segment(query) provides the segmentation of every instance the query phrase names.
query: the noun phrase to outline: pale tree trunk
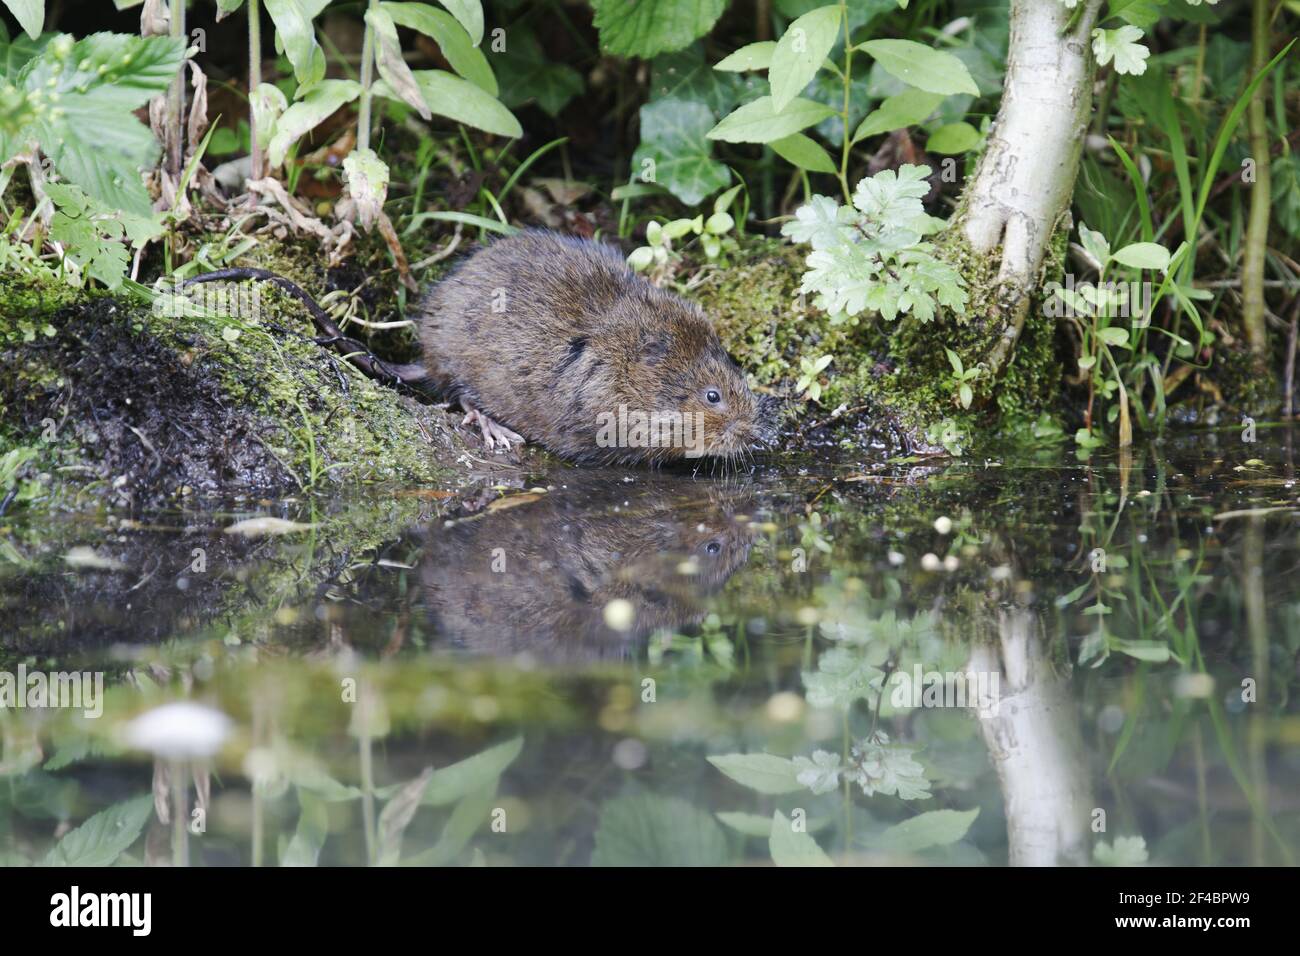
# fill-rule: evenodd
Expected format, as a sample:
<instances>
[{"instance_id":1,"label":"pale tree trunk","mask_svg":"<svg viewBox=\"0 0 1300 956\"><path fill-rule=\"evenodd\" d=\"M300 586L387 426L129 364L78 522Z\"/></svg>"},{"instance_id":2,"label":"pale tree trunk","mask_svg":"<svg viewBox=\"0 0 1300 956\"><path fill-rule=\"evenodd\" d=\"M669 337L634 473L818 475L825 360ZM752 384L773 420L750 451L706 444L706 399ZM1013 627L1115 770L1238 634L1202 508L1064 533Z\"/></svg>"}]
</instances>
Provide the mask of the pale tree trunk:
<instances>
[{"instance_id":1,"label":"pale tree trunk","mask_svg":"<svg viewBox=\"0 0 1300 956\"><path fill-rule=\"evenodd\" d=\"M1102 0L1083 0L1080 10L1070 11L1058 0L1011 0L1010 41L1002 101L982 158L963 194L961 212L954 223L975 254L999 257L997 303L990 303L1001 328L985 362L995 375L1009 359L1022 328L1051 237L1069 207L1092 109L1095 63L1089 39Z\"/></svg>"},{"instance_id":2,"label":"pale tree trunk","mask_svg":"<svg viewBox=\"0 0 1300 956\"><path fill-rule=\"evenodd\" d=\"M996 643L977 643L972 649L968 667L974 674L999 674L1000 691L995 709L983 701L979 722L988 752L999 779L1007 822L1009 861L1014 866L1049 866L1086 863L1094 804L1086 752L1080 732L1078 711L1067 677L1055 670L1036 616L1022 609L1012 609L999 615Z\"/></svg>"}]
</instances>

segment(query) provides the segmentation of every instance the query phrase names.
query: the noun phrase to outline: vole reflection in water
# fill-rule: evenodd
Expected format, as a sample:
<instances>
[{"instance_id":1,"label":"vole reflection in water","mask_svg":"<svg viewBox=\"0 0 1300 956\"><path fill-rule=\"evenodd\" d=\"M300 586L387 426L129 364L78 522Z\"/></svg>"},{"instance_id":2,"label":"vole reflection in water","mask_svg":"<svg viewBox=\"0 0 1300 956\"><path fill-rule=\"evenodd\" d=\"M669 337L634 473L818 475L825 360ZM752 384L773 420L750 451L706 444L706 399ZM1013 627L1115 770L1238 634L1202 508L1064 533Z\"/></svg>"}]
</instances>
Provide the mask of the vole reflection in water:
<instances>
[{"instance_id":1,"label":"vole reflection in water","mask_svg":"<svg viewBox=\"0 0 1300 956\"><path fill-rule=\"evenodd\" d=\"M753 534L746 525L755 501L742 489L680 479L638 476L636 483L592 478L568 479L538 500L429 529L420 572L424 605L439 636L451 646L476 654L501 655L527 654L542 662L573 662L634 656L644 638L658 629L681 629L698 623L707 613L706 602L747 560ZM606 620L606 607L620 598L631 606L632 620L627 629L614 629Z\"/></svg>"}]
</instances>

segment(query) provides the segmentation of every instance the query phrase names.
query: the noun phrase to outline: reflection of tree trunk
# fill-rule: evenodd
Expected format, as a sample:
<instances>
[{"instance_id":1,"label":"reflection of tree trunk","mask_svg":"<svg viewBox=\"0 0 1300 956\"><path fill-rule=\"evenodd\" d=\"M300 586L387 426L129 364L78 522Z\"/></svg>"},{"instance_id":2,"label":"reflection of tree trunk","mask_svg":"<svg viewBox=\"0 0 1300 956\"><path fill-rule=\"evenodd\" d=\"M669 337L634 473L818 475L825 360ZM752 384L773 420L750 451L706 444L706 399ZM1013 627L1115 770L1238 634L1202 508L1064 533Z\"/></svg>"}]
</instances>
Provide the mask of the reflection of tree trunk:
<instances>
[{"instance_id":1,"label":"reflection of tree trunk","mask_svg":"<svg viewBox=\"0 0 1300 956\"><path fill-rule=\"evenodd\" d=\"M1032 286L1037 282L1050 239L1063 213L1069 208L1092 107L1092 83L1096 65L1088 41L1101 0L1086 0L1082 11L1072 11L1055 0L1012 0L1010 46L1001 104L979 167L964 191L960 229L975 253L999 256L998 278L1002 330L987 359L995 375L1009 359L1024 322ZM1077 12L1077 21L1067 30Z\"/></svg>"},{"instance_id":2,"label":"reflection of tree trunk","mask_svg":"<svg viewBox=\"0 0 1300 956\"><path fill-rule=\"evenodd\" d=\"M1021 608L1000 613L997 644L975 644L968 665L973 673L999 673L1000 697L995 715L979 718L983 736L1000 781L1007 820L1010 864L1023 867L1087 862L1089 828L1094 802L1077 711L1067 679L1055 671L1037 618Z\"/></svg>"},{"instance_id":3,"label":"reflection of tree trunk","mask_svg":"<svg viewBox=\"0 0 1300 956\"><path fill-rule=\"evenodd\" d=\"M1266 751L1269 699L1268 693L1269 669L1263 561L1264 555L1263 518L1254 515L1249 520L1242 546L1242 593L1251 650L1252 675L1255 680L1255 702L1249 705L1246 739L1248 775L1258 811L1251 815L1251 864L1257 866L1266 864L1264 815L1269 814L1269 796Z\"/></svg>"}]
</instances>

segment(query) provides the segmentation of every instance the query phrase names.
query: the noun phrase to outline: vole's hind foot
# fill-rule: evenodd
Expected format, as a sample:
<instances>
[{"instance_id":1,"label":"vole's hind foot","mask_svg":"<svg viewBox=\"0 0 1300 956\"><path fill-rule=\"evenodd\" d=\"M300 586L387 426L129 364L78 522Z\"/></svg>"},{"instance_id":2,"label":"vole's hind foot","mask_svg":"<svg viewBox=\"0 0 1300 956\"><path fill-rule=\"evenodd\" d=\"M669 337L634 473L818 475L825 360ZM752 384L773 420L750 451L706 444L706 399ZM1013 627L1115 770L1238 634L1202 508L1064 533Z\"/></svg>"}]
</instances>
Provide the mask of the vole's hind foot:
<instances>
[{"instance_id":1,"label":"vole's hind foot","mask_svg":"<svg viewBox=\"0 0 1300 956\"><path fill-rule=\"evenodd\" d=\"M467 413L461 425L477 425L482 435L485 447L490 451L500 447L509 452L512 443L524 444L524 440L522 436L498 423L488 416L477 409L462 403L463 407Z\"/></svg>"}]
</instances>

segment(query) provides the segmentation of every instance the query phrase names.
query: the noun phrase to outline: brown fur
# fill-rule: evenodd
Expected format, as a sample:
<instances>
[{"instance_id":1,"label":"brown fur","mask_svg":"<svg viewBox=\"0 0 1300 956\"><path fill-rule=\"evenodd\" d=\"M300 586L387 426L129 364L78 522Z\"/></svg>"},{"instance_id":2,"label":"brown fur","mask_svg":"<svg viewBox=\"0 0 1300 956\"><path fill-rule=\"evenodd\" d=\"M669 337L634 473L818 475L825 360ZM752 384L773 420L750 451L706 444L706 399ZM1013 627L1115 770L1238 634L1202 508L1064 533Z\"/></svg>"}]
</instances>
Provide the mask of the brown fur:
<instances>
[{"instance_id":1,"label":"brown fur","mask_svg":"<svg viewBox=\"0 0 1300 956\"><path fill-rule=\"evenodd\" d=\"M644 638L654 631L673 631L696 626L706 613L708 601L748 559L754 533L737 515L752 513L756 503L747 489L699 485L626 485L620 478L596 473L566 477L562 486L534 502L428 530L427 546L420 565L422 603L440 637L454 647L476 655L507 656L525 652L550 663L619 659L637 653ZM629 601L635 614L629 631L613 631L604 620L604 608L615 598ZM682 574L682 561L693 562L696 573Z\"/></svg>"},{"instance_id":2,"label":"brown fur","mask_svg":"<svg viewBox=\"0 0 1300 956\"><path fill-rule=\"evenodd\" d=\"M667 461L683 457L685 448L599 447L597 439L601 413L617 414L620 405L649 414L661 412L702 413L705 454L733 459L774 438L775 401L756 398L698 306L639 278L609 246L532 229L495 242L474 255L426 294L417 311L425 362L435 387L463 400L505 426L569 459L585 462ZM706 400L710 389L722 396L718 404Z\"/></svg>"}]
</instances>

